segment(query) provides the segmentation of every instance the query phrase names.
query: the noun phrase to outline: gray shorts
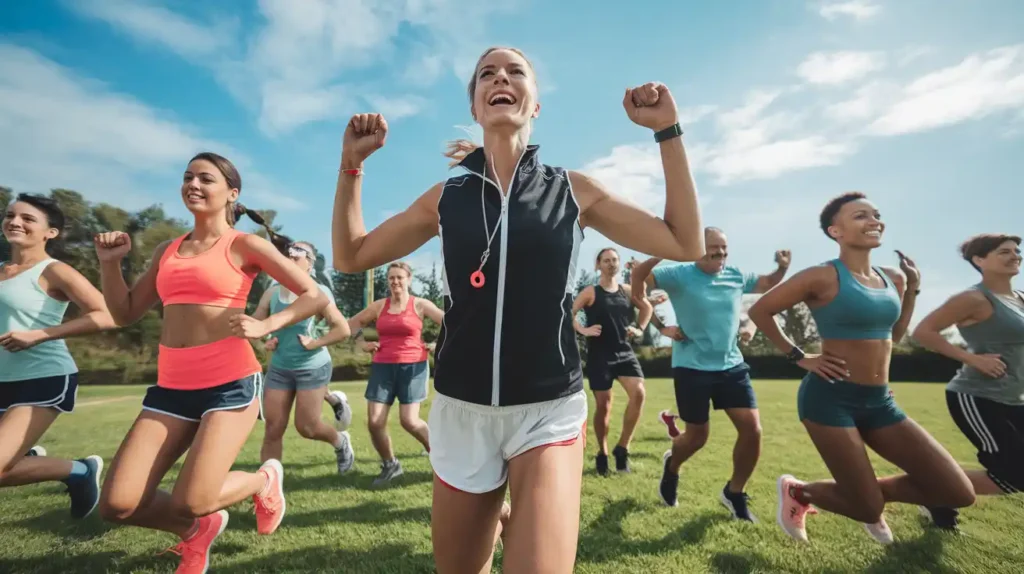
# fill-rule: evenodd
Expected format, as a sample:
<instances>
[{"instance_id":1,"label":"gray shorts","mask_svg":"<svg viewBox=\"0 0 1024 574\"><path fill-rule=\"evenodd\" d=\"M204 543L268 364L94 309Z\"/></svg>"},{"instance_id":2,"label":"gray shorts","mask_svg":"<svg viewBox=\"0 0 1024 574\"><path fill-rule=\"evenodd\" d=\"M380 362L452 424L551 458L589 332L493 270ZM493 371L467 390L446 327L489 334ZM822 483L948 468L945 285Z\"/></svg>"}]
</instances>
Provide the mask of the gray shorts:
<instances>
[{"instance_id":1,"label":"gray shorts","mask_svg":"<svg viewBox=\"0 0 1024 574\"><path fill-rule=\"evenodd\" d=\"M292 391L314 390L328 385L331 379L333 368L332 363L327 363L320 367L312 369L288 370L272 366L268 369L265 379L265 389Z\"/></svg>"},{"instance_id":2,"label":"gray shorts","mask_svg":"<svg viewBox=\"0 0 1024 574\"><path fill-rule=\"evenodd\" d=\"M370 376L364 396L367 401L391 405L397 397L400 404L407 404L420 403L426 400L428 393L427 383L429 376L429 367L428 360L416 363L372 363Z\"/></svg>"}]
</instances>

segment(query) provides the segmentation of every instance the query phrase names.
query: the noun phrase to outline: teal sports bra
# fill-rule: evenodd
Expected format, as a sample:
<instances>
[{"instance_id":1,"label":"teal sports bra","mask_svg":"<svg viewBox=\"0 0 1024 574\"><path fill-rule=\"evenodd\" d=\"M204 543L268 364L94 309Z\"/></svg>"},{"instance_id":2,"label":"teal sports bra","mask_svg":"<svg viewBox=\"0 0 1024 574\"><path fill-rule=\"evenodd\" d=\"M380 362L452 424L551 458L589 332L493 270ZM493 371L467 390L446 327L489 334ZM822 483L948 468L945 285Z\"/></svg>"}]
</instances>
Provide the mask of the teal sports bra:
<instances>
[{"instance_id":1,"label":"teal sports bra","mask_svg":"<svg viewBox=\"0 0 1024 574\"><path fill-rule=\"evenodd\" d=\"M839 289L834 299L825 305L810 310L822 339L852 340L887 339L891 338L893 326L900 316L902 302L899 293L887 274L878 267L871 268L883 279L884 288L873 288L865 286L855 279L842 261L836 259L830 262L836 268L839 284Z\"/></svg>"}]
</instances>

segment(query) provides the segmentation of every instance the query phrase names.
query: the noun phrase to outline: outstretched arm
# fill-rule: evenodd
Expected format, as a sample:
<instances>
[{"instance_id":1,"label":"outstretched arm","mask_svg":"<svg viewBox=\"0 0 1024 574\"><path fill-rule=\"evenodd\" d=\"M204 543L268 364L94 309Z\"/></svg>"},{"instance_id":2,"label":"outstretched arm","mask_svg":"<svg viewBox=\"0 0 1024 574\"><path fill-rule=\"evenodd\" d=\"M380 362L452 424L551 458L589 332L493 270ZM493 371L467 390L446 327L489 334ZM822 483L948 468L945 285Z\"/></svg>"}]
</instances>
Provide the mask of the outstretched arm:
<instances>
[{"instance_id":1,"label":"outstretched arm","mask_svg":"<svg viewBox=\"0 0 1024 574\"><path fill-rule=\"evenodd\" d=\"M570 181L583 213L582 222L594 228L616 243L643 253L678 261L692 261L704 256L704 234L696 189L681 135L673 135L659 143L666 188L666 201L663 219L659 218L622 198L614 196L594 180L576 172L569 172ZM678 113L675 101L669 89L662 83L651 82L625 91L623 105L631 121L656 133L678 126Z\"/></svg>"},{"instance_id":2,"label":"outstretched arm","mask_svg":"<svg viewBox=\"0 0 1024 574\"><path fill-rule=\"evenodd\" d=\"M336 188L332 226L333 266L340 271L350 273L363 271L408 255L437 234L437 205L443 184L436 184L404 211L392 217L370 232L366 233L361 204L361 194L364 161L375 151L384 145L389 127L381 114L357 114L350 119L344 135L341 163Z\"/></svg>"},{"instance_id":3,"label":"outstretched arm","mask_svg":"<svg viewBox=\"0 0 1024 574\"><path fill-rule=\"evenodd\" d=\"M791 259L791 253L787 250L781 250L776 252L775 257L777 268L771 273L759 276L754 288L751 293L761 294L768 291L780 283L784 278L790 265Z\"/></svg>"}]
</instances>

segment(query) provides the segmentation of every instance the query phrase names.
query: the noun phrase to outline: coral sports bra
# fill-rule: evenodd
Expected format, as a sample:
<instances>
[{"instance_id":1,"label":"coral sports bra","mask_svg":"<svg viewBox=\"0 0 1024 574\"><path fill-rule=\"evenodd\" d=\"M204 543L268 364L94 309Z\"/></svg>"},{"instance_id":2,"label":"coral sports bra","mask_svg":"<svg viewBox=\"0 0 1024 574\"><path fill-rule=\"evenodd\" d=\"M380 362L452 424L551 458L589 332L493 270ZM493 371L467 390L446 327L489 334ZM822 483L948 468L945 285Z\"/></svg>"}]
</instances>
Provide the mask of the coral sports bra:
<instances>
[{"instance_id":1,"label":"coral sports bra","mask_svg":"<svg viewBox=\"0 0 1024 574\"><path fill-rule=\"evenodd\" d=\"M246 273L234 263L230 255L230 248L234 241L242 232L232 229L226 233L207 251L193 256L183 256L178 253L181 243L189 234L184 235L172 241L161 257L155 287L164 306L189 304L233 308L244 308L254 279L258 273Z\"/></svg>"}]
</instances>

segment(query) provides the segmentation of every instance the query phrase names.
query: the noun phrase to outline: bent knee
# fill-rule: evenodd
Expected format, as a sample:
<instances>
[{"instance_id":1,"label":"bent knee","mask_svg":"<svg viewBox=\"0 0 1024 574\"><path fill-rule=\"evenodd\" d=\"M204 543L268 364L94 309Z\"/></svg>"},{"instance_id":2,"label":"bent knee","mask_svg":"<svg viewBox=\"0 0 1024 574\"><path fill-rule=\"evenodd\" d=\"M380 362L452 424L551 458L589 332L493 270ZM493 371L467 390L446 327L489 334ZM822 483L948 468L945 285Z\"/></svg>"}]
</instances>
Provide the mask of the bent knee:
<instances>
[{"instance_id":1,"label":"bent knee","mask_svg":"<svg viewBox=\"0 0 1024 574\"><path fill-rule=\"evenodd\" d=\"M307 439L311 439L316 437L316 433L318 426L315 421L314 423L306 422L297 422L295 426L297 431L300 436Z\"/></svg>"},{"instance_id":2,"label":"bent knee","mask_svg":"<svg viewBox=\"0 0 1024 574\"><path fill-rule=\"evenodd\" d=\"M630 401L639 404L645 403L646 395L645 385L641 382L636 385L630 389L628 396Z\"/></svg>"},{"instance_id":3,"label":"bent knee","mask_svg":"<svg viewBox=\"0 0 1024 574\"><path fill-rule=\"evenodd\" d=\"M708 424L702 425L687 425L685 432L682 436L693 448L698 449L703 448L707 443L710 434Z\"/></svg>"},{"instance_id":4,"label":"bent knee","mask_svg":"<svg viewBox=\"0 0 1024 574\"><path fill-rule=\"evenodd\" d=\"M187 496L183 499L172 498L171 504L172 510L176 516L187 519L195 519L212 514L220 509L216 504L216 499L211 497Z\"/></svg>"},{"instance_id":5,"label":"bent knee","mask_svg":"<svg viewBox=\"0 0 1024 574\"><path fill-rule=\"evenodd\" d=\"M287 424L285 423L269 423L265 425L264 439L281 440L286 432Z\"/></svg>"},{"instance_id":6,"label":"bent knee","mask_svg":"<svg viewBox=\"0 0 1024 574\"><path fill-rule=\"evenodd\" d=\"M960 508L972 506L976 500L976 494L972 484L967 480L963 480L963 484L959 484L944 496L946 500L945 504L954 508Z\"/></svg>"},{"instance_id":7,"label":"bent knee","mask_svg":"<svg viewBox=\"0 0 1024 574\"><path fill-rule=\"evenodd\" d=\"M139 509L144 504L141 498L113 495L115 496L101 496L97 509L101 517L104 521L116 523L124 522L130 519Z\"/></svg>"},{"instance_id":8,"label":"bent knee","mask_svg":"<svg viewBox=\"0 0 1024 574\"><path fill-rule=\"evenodd\" d=\"M763 430L759 422L747 425L743 425L737 428L738 435L741 439L752 440L759 440L762 438Z\"/></svg>"},{"instance_id":9,"label":"bent knee","mask_svg":"<svg viewBox=\"0 0 1024 574\"><path fill-rule=\"evenodd\" d=\"M418 429L422 425L422 420L417 417L404 417L400 419L400 423L403 429L409 432L412 432Z\"/></svg>"}]
</instances>

